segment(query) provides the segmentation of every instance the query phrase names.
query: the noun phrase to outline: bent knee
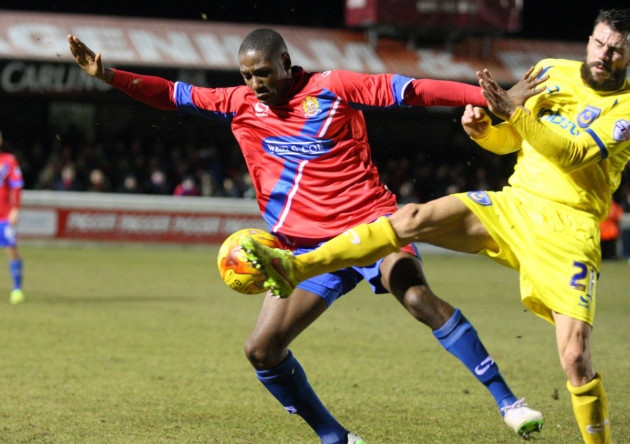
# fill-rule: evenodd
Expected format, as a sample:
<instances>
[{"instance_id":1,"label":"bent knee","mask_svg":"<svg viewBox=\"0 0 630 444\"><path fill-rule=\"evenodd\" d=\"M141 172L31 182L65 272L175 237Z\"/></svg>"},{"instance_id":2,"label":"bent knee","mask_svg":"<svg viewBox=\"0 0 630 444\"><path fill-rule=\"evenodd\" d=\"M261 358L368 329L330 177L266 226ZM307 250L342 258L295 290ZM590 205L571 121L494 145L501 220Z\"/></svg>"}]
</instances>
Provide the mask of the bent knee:
<instances>
[{"instance_id":1,"label":"bent knee","mask_svg":"<svg viewBox=\"0 0 630 444\"><path fill-rule=\"evenodd\" d=\"M271 368L279 364L282 360L284 351L281 347L275 346L270 342L261 341L256 338L250 337L244 345L244 352L247 358L254 368L258 370Z\"/></svg>"},{"instance_id":2,"label":"bent knee","mask_svg":"<svg viewBox=\"0 0 630 444\"><path fill-rule=\"evenodd\" d=\"M389 221L397 234L401 239L409 238L413 237L417 228L422 222L422 215L424 214L422 210L424 204L409 203L403 206L389 217Z\"/></svg>"}]
</instances>

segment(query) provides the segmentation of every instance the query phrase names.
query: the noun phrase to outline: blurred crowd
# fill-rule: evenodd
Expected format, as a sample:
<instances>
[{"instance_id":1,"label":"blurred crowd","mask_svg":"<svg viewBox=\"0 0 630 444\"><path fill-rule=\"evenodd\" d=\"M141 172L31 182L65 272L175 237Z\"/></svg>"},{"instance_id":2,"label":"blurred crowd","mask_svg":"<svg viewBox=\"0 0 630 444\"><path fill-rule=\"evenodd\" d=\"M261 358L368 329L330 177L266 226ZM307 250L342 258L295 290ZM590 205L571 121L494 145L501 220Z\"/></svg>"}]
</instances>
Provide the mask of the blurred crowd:
<instances>
[{"instance_id":1,"label":"blurred crowd","mask_svg":"<svg viewBox=\"0 0 630 444\"><path fill-rule=\"evenodd\" d=\"M254 197L250 179L237 146L220 149L215 146L166 146L159 142L147 144L139 139L109 143L89 143L83 140L62 140L56 141L52 150L44 148L43 144L35 143L30 146L11 150L17 157L23 172L26 189L41 190L151 194L189 196Z\"/></svg>"},{"instance_id":2,"label":"blurred crowd","mask_svg":"<svg viewBox=\"0 0 630 444\"><path fill-rule=\"evenodd\" d=\"M106 142L89 143L82 138L64 137L54 141L52 149L45 149L43 144L37 143L24 147L10 147L11 141L6 141L7 148L17 156L23 171L26 189L65 191L76 191L244 198L255 198L255 193L240 151L235 142L220 146L198 142L188 142L182 146L153 141L148 143L139 138ZM506 184L514 162L512 155L498 156L484 152L467 140L452 147L452 151L436 153L416 147L400 150L394 155L386 148L373 145L373 155L383 181L398 197L400 204L428 201L454 192L483 189L490 190L499 189ZM630 211L630 167L628 167L622 185L614 197L626 213Z\"/></svg>"}]
</instances>

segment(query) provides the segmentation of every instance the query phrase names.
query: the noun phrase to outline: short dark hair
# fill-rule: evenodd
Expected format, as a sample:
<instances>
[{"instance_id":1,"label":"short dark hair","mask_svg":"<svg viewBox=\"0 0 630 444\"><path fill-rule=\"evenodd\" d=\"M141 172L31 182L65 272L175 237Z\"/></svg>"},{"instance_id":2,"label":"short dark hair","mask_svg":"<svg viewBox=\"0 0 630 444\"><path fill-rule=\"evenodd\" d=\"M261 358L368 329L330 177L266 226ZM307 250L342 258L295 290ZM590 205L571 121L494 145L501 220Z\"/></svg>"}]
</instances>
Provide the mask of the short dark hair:
<instances>
[{"instance_id":1,"label":"short dark hair","mask_svg":"<svg viewBox=\"0 0 630 444\"><path fill-rule=\"evenodd\" d=\"M279 55L287 51L287 48L283 38L279 33L272 29L266 28L259 28L249 33L245 38L241 44L238 53L239 56L245 52L254 51L259 51L270 56L275 55Z\"/></svg>"},{"instance_id":2,"label":"short dark hair","mask_svg":"<svg viewBox=\"0 0 630 444\"><path fill-rule=\"evenodd\" d=\"M601 10L595 20L595 26L600 23L605 23L611 27L612 29L625 35L627 40L630 34L630 7L625 9L615 9Z\"/></svg>"}]
</instances>

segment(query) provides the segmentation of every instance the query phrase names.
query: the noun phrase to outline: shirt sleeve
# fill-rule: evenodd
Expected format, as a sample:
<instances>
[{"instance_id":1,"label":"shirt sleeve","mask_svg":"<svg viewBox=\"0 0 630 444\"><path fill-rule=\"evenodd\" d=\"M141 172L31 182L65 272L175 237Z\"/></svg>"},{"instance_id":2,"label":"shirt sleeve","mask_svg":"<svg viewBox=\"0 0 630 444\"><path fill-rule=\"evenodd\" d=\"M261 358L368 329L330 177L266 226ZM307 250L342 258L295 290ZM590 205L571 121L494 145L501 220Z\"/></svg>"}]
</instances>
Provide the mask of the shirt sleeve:
<instances>
[{"instance_id":1,"label":"shirt sleeve","mask_svg":"<svg viewBox=\"0 0 630 444\"><path fill-rule=\"evenodd\" d=\"M137 74L120 70L113 69L114 73L113 79L110 84L131 97L153 107L164 110L177 110L173 97L174 83L165 79L158 77Z\"/></svg>"},{"instance_id":2,"label":"shirt sleeve","mask_svg":"<svg viewBox=\"0 0 630 444\"><path fill-rule=\"evenodd\" d=\"M490 127L486 135L480 138L470 138L486 150L501 155L507 154L518 151L521 147L522 139L520 135L513 129L511 125L505 122Z\"/></svg>"},{"instance_id":3,"label":"shirt sleeve","mask_svg":"<svg viewBox=\"0 0 630 444\"><path fill-rule=\"evenodd\" d=\"M520 106L508 121L512 126L530 146L562 170L566 172L571 172L596 163L607 156L605 149L594 132L584 131L577 136L570 138L562 135L552 130L543 124L534 116L526 112Z\"/></svg>"},{"instance_id":4,"label":"shirt sleeve","mask_svg":"<svg viewBox=\"0 0 630 444\"><path fill-rule=\"evenodd\" d=\"M397 107L420 106L426 107L437 106L463 106L470 104L477 106L487 106L487 102L483 96L479 87L459 82L427 79L415 79L397 74L367 74L341 70L325 72L322 77L326 79L326 87L342 97L349 103L358 108L362 106L371 107Z\"/></svg>"},{"instance_id":5,"label":"shirt sleeve","mask_svg":"<svg viewBox=\"0 0 630 444\"><path fill-rule=\"evenodd\" d=\"M10 156L9 167L8 181L10 189L21 189L24 185L24 181L22 172L17 160L14 156Z\"/></svg>"},{"instance_id":6,"label":"shirt sleeve","mask_svg":"<svg viewBox=\"0 0 630 444\"><path fill-rule=\"evenodd\" d=\"M454 81L450 81L427 79L414 79L406 88L404 94L404 101L407 105L416 106L464 106L470 104L476 106L481 106L486 107L487 103L484 97L482 96L480 87Z\"/></svg>"}]
</instances>

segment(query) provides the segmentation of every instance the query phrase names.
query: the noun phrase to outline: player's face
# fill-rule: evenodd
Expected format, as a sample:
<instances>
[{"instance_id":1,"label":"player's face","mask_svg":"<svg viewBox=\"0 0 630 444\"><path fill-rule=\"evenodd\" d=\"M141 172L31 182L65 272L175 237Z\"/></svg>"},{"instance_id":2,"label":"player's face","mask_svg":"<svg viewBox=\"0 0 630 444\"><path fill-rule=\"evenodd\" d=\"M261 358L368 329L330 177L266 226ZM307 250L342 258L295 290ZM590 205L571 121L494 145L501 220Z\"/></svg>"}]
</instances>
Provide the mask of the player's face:
<instances>
[{"instance_id":1,"label":"player's face","mask_svg":"<svg viewBox=\"0 0 630 444\"><path fill-rule=\"evenodd\" d=\"M239 55L240 72L246 84L256 95L259 101L269 106L278 105L286 100L291 80L291 73L290 60L287 53L271 58L267 55L259 51L249 51Z\"/></svg>"},{"instance_id":2,"label":"player's face","mask_svg":"<svg viewBox=\"0 0 630 444\"><path fill-rule=\"evenodd\" d=\"M630 43L625 35L619 32L615 31L605 23L598 23L595 27L587 45L586 61L582 67L582 77L587 84L595 90L604 91L613 91L618 89L622 86L626 76L627 68L630 62Z\"/></svg>"}]
</instances>

